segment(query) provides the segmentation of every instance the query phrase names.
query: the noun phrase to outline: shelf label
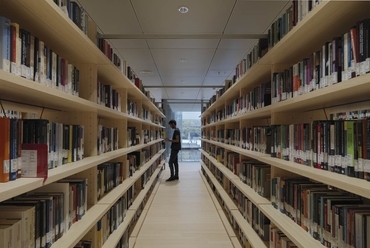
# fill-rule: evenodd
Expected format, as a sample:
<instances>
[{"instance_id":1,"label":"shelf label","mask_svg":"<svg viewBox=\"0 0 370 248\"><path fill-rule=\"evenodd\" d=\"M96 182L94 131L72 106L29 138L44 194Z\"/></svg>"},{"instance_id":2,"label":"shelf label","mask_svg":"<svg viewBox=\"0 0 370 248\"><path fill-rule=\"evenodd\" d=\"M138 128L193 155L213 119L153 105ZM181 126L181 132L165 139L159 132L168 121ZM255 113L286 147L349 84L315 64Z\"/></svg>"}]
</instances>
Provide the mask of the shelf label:
<instances>
[{"instance_id":1,"label":"shelf label","mask_svg":"<svg viewBox=\"0 0 370 248\"><path fill-rule=\"evenodd\" d=\"M3 165L3 173L6 174L10 172L10 160L4 160Z\"/></svg>"},{"instance_id":2,"label":"shelf label","mask_svg":"<svg viewBox=\"0 0 370 248\"><path fill-rule=\"evenodd\" d=\"M363 172L364 170L363 159L362 158L358 158L358 170L359 172Z\"/></svg>"},{"instance_id":3,"label":"shelf label","mask_svg":"<svg viewBox=\"0 0 370 248\"><path fill-rule=\"evenodd\" d=\"M370 58L367 58L365 62L364 60L364 72L366 73L370 72Z\"/></svg>"},{"instance_id":4,"label":"shelf label","mask_svg":"<svg viewBox=\"0 0 370 248\"><path fill-rule=\"evenodd\" d=\"M366 159L367 160L363 160L364 164L364 172L370 172L370 160Z\"/></svg>"}]
</instances>

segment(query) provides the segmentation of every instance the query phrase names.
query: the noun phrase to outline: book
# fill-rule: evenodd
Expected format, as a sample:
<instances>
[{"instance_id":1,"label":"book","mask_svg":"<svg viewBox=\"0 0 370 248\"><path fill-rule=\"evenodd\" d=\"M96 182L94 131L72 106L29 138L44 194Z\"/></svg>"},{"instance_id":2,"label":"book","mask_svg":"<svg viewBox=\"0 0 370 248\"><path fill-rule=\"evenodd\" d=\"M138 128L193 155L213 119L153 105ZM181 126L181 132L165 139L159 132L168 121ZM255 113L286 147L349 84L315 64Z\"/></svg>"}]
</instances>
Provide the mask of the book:
<instances>
[{"instance_id":1,"label":"book","mask_svg":"<svg viewBox=\"0 0 370 248\"><path fill-rule=\"evenodd\" d=\"M0 52L0 69L6 71L6 72L10 72L10 66L11 42L11 33L10 24L11 26L10 20L3 16L0 16L0 36L1 40L0 45L1 43Z\"/></svg>"}]
</instances>

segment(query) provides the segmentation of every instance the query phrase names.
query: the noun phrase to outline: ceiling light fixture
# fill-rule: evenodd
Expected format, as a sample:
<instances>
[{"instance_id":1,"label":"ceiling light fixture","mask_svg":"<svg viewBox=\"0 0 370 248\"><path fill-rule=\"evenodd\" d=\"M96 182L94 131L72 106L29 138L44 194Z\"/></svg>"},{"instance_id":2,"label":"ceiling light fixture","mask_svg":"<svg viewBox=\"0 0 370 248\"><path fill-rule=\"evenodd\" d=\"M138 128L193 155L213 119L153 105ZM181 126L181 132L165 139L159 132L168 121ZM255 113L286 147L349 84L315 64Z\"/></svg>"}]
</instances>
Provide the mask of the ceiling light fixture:
<instances>
[{"instance_id":1,"label":"ceiling light fixture","mask_svg":"<svg viewBox=\"0 0 370 248\"><path fill-rule=\"evenodd\" d=\"M188 12L189 10L186 6L182 6L180 7L179 7L178 11L183 14Z\"/></svg>"},{"instance_id":2,"label":"ceiling light fixture","mask_svg":"<svg viewBox=\"0 0 370 248\"><path fill-rule=\"evenodd\" d=\"M143 74L149 75L153 74L153 72L149 70L141 70L140 73Z\"/></svg>"},{"instance_id":3,"label":"ceiling light fixture","mask_svg":"<svg viewBox=\"0 0 370 248\"><path fill-rule=\"evenodd\" d=\"M182 62L186 62L186 59L184 58L182 58L178 61Z\"/></svg>"}]
</instances>

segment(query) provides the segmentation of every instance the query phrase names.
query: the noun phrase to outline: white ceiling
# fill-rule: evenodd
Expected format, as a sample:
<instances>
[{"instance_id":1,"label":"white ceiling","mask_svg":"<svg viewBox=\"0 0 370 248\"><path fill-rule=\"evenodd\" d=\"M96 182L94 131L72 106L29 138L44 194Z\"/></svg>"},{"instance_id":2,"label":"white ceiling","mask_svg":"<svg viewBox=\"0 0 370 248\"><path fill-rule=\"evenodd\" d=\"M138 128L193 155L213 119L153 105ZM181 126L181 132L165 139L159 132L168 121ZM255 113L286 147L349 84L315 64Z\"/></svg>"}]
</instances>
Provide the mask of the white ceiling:
<instances>
[{"instance_id":1,"label":"white ceiling","mask_svg":"<svg viewBox=\"0 0 370 248\"><path fill-rule=\"evenodd\" d=\"M287 6L288 0L274 0L270 1L258 0L103 0L78 0L97 24L101 33L106 34L242 34L266 34L269 26ZM171 104L171 110L176 111L200 111L200 104L194 103L185 104L185 99L193 99L198 102L203 98L206 102L214 93L216 88L200 88L196 86L222 86L225 79L231 79L235 71L235 66L246 56L257 40L235 39L127 39L110 39L111 43L118 53L124 58L143 81L144 86L160 86L161 88L148 88L152 95L158 102L162 99L183 99L182 104ZM190 11L183 15L177 10L181 6L187 6ZM184 86L194 86L194 88L163 88L166 86ZM140 70L150 70L154 73L150 75L140 74ZM183 57L187 62L179 62Z\"/></svg>"}]
</instances>

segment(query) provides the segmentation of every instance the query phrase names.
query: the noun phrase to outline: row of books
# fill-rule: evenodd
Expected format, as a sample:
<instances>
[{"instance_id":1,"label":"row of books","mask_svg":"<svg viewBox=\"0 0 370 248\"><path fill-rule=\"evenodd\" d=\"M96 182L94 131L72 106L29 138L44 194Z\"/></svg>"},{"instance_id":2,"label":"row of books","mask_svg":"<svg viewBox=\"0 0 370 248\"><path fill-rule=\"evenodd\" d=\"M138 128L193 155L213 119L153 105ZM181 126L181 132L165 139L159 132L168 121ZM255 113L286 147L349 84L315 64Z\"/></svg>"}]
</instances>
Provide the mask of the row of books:
<instances>
[{"instance_id":1,"label":"row of books","mask_svg":"<svg viewBox=\"0 0 370 248\"><path fill-rule=\"evenodd\" d=\"M12 22L4 16L0 16L0 69L22 77L60 90L67 93L78 96L79 94L79 86L80 82L79 77L79 70L73 65L52 50L52 48L26 30L21 28L18 23Z\"/></svg>"},{"instance_id":2,"label":"row of books","mask_svg":"<svg viewBox=\"0 0 370 248\"><path fill-rule=\"evenodd\" d=\"M136 101L132 101L128 99L127 100L127 114L131 115L132 116L139 117L139 107L137 102Z\"/></svg>"},{"instance_id":3,"label":"row of books","mask_svg":"<svg viewBox=\"0 0 370 248\"><path fill-rule=\"evenodd\" d=\"M122 111L122 107L121 103L122 101L121 97L122 97L111 85L107 85L102 83L99 80L97 83L97 103L106 107L116 110L120 112Z\"/></svg>"},{"instance_id":4,"label":"row of books","mask_svg":"<svg viewBox=\"0 0 370 248\"><path fill-rule=\"evenodd\" d=\"M269 241L269 230L270 220L250 201L230 182L225 178L221 182L225 190L230 196L235 203L239 210L242 215L246 220L252 227L261 238L262 241ZM207 174L202 167L202 172L210 186L223 209L230 223L238 237L239 241L245 246L250 245L247 241L246 237L242 230L237 223L234 217L229 210L218 192ZM203 160L210 169L212 164L208 160ZM214 173L218 171L214 176L218 176L220 172L216 169Z\"/></svg>"},{"instance_id":5,"label":"row of books","mask_svg":"<svg viewBox=\"0 0 370 248\"><path fill-rule=\"evenodd\" d=\"M149 98L154 104L155 99L150 96L150 92L146 91L140 80L134 72L133 70L127 63L119 54L115 52L113 46L106 39L98 38L96 40L96 45L119 70L143 92L147 98ZM54 0L55 4L59 6L64 12L82 31L86 35L92 36L88 32L89 18L88 14L78 1L70 0ZM93 35L95 37L99 37L99 33ZM139 80L141 86L137 85Z\"/></svg>"},{"instance_id":6,"label":"row of books","mask_svg":"<svg viewBox=\"0 0 370 248\"><path fill-rule=\"evenodd\" d=\"M113 46L111 46L111 45L106 39L98 38L97 41L97 46L103 53L124 75L128 76L132 71L132 70L121 57L121 56L114 52ZM99 34L100 33L96 34L99 35Z\"/></svg>"},{"instance_id":7,"label":"row of books","mask_svg":"<svg viewBox=\"0 0 370 248\"><path fill-rule=\"evenodd\" d=\"M256 87L251 91L242 96L235 99L229 104L226 104L224 108L213 112L205 119L203 119L203 125L212 124L212 123L237 116L239 114L244 113L263 108L271 104L271 82L267 82Z\"/></svg>"},{"instance_id":8,"label":"row of books","mask_svg":"<svg viewBox=\"0 0 370 248\"><path fill-rule=\"evenodd\" d=\"M247 55L247 58L241 60L241 62L237 65L235 69L235 73L231 82L231 86L243 77L248 70L283 38L297 23L303 19L303 17L317 5L319 1L313 0L305 1L307 0L294 0L289 8L284 12L282 16L275 21L271 26L268 31L268 37L259 39L255 46L251 50ZM222 93L226 91L224 89Z\"/></svg>"},{"instance_id":9,"label":"row of books","mask_svg":"<svg viewBox=\"0 0 370 248\"><path fill-rule=\"evenodd\" d=\"M127 179L129 173L124 171L128 169L127 163L125 166L127 168L124 168L124 166L122 162L109 162L102 164L98 165L97 170L97 200L99 200L105 195L111 191L114 188L121 184L125 178L124 175L126 173Z\"/></svg>"},{"instance_id":10,"label":"row of books","mask_svg":"<svg viewBox=\"0 0 370 248\"><path fill-rule=\"evenodd\" d=\"M263 197L270 200L271 191L270 193L271 177L271 166L262 163L257 161L251 160L242 160L237 168L232 172L236 175L238 175L241 181L252 188L256 192Z\"/></svg>"},{"instance_id":11,"label":"row of books","mask_svg":"<svg viewBox=\"0 0 370 248\"><path fill-rule=\"evenodd\" d=\"M271 201L274 207L282 213L285 214L306 231L314 238L318 240L327 247L368 247L370 243L370 239L367 237L368 227L370 208L366 200L360 197L340 190L327 188L327 185L311 181L306 178L300 178L278 177L272 179L272 190Z\"/></svg>"},{"instance_id":12,"label":"row of books","mask_svg":"<svg viewBox=\"0 0 370 248\"><path fill-rule=\"evenodd\" d=\"M110 210L105 213L101 219L97 222L96 227L97 233L96 231L97 243L94 247L102 247L111 234L115 231L124 220L127 211L129 206L128 205L128 198L125 197L127 196L122 196L110 209Z\"/></svg>"},{"instance_id":13,"label":"row of books","mask_svg":"<svg viewBox=\"0 0 370 248\"><path fill-rule=\"evenodd\" d=\"M370 137L369 133L370 119L363 119L361 120L348 120L316 121L309 123L286 125L272 126L272 149L271 156L317 168L353 177L370 180L370 173L368 166L370 155L370 150L368 146Z\"/></svg>"},{"instance_id":14,"label":"row of books","mask_svg":"<svg viewBox=\"0 0 370 248\"><path fill-rule=\"evenodd\" d=\"M308 57L282 72L273 73L273 80L271 86L271 102L275 103L289 99L319 89L324 88L329 86L370 72L370 51L367 44L369 43L368 34L370 30L370 18L364 20L360 20L356 23L345 33L334 38L330 41L325 42L320 50L315 52ZM309 2L309 10L314 6L311 1L305 1L304 5ZM297 0L293 1L293 5L297 5ZM276 23L275 27L280 25Z\"/></svg>"},{"instance_id":15,"label":"row of books","mask_svg":"<svg viewBox=\"0 0 370 248\"><path fill-rule=\"evenodd\" d=\"M281 230L273 225L272 223L270 226L270 243L269 248L298 248Z\"/></svg>"},{"instance_id":16,"label":"row of books","mask_svg":"<svg viewBox=\"0 0 370 248\"><path fill-rule=\"evenodd\" d=\"M88 33L88 26L89 18L88 14L84 8L77 2L79 1L69 0L54 0L54 3L61 8L62 11L80 28L82 32L87 35Z\"/></svg>"},{"instance_id":17,"label":"row of books","mask_svg":"<svg viewBox=\"0 0 370 248\"><path fill-rule=\"evenodd\" d=\"M20 177L46 177L48 169L52 169L63 165L64 164L78 161L84 159L84 127L79 125L72 125L52 122L45 119L21 119L21 112L13 112L11 118L5 117L0 117L0 128L3 138L0 142L0 182L13 181ZM38 151L32 153L31 150Z\"/></svg>"},{"instance_id":18,"label":"row of books","mask_svg":"<svg viewBox=\"0 0 370 248\"><path fill-rule=\"evenodd\" d=\"M98 132L97 143L98 155L119 149L118 138L119 140L118 133L118 128L112 127L105 127L102 125L98 125Z\"/></svg>"},{"instance_id":19,"label":"row of books","mask_svg":"<svg viewBox=\"0 0 370 248\"><path fill-rule=\"evenodd\" d=\"M31 248L38 247L45 248L50 247L68 231L73 223L77 222L82 219L87 210L87 179L71 179L67 178L57 182L40 188L36 190L3 202L0 205L0 225L4 225L4 229L3 235L0 239L9 241L6 247L24 247Z\"/></svg>"}]
</instances>

